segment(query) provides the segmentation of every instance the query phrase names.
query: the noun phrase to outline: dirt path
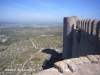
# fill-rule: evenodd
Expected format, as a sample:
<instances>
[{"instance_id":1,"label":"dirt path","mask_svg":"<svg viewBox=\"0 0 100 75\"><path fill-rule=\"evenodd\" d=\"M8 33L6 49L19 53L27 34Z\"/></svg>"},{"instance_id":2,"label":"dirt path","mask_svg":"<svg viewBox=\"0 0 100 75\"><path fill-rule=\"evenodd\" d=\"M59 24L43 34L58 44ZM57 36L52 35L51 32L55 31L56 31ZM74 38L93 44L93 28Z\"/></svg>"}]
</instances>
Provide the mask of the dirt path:
<instances>
[{"instance_id":1,"label":"dirt path","mask_svg":"<svg viewBox=\"0 0 100 75\"><path fill-rule=\"evenodd\" d=\"M21 69L23 70L25 65L35 56L39 53L40 53L42 49L39 49L41 50L37 50L39 51L33 54L35 55L30 55L30 58L24 62L24 63ZM31 41L33 46L37 49L36 45L34 44L32 40ZM20 71L16 74L18 75L22 72Z\"/></svg>"},{"instance_id":2,"label":"dirt path","mask_svg":"<svg viewBox=\"0 0 100 75\"><path fill-rule=\"evenodd\" d=\"M25 65L34 57L34 55L30 55L30 58L26 61L24 63L21 69L23 70ZM20 71L16 74L18 75L22 72Z\"/></svg>"},{"instance_id":3,"label":"dirt path","mask_svg":"<svg viewBox=\"0 0 100 75\"><path fill-rule=\"evenodd\" d=\"M32 40L29 41L31 41L33 46L37 49L38 49L35 44Z\"/></svg>"}]
</instances>

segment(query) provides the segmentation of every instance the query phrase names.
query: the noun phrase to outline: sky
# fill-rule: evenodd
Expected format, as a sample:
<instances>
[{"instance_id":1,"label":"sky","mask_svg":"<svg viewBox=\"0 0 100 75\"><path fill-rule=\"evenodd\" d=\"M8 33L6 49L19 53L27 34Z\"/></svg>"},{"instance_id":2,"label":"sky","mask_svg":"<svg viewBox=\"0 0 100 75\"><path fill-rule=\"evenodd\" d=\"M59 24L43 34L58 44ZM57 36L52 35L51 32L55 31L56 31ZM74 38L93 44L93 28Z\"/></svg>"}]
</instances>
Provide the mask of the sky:
<instances>
[{"instance_id":1,"label":"sky","mask_svg":"<svg viewBox=\"0 0 100 75\"><path fill-rule=\"evenodd\" d=\"M90 19L88 18L96 19L94 18L100 19L100 0L0 0L0 22L63 22L63 17L75 16L73 15L80 17L84 19Z\"/></svg>"}]
</instances>

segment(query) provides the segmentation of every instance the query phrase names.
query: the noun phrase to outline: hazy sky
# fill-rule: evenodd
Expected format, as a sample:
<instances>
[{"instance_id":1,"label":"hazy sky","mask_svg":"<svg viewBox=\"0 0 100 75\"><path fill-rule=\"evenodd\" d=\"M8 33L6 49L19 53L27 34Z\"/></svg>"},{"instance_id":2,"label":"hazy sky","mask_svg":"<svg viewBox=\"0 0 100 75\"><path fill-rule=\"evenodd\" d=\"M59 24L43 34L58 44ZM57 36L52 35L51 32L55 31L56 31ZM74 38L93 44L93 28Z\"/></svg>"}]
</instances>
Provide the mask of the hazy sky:
<instances>
[{"instance_id":1,"label":"hazy sky","mask_svg":"<svg viewBox=\"0 0 100 75\"><path fill-rule=\"evenodd\" d=\"M93 19L95 18L100 19L100 0L0 0L0 22L63 22L63 17L67 16L71 16L75 15L81 17L85 19L88 18L93 18ZM83 11L83 16L82 14Z\"/></svg>"}]
</instances>

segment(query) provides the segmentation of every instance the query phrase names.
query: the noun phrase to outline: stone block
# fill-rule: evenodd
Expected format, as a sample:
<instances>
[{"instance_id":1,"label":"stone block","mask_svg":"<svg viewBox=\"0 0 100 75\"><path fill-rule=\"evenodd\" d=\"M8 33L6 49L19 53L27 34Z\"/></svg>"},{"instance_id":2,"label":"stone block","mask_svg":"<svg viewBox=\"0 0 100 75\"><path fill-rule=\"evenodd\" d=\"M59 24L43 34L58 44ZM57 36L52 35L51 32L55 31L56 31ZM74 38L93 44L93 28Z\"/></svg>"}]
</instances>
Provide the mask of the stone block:
<instances>
[{"instance_id":1,"label":"stone block","mask_svg":"<svg viewBox=\"0 0 100 75\"><path fill-rule=\"evenodd\" d=\"M55 63L54 62L54 67L58 69L58 71L60 71L62 73L67 72L71 72L68 67L67 63L63 62L65 61L60 61Z\"/></svg>"},{"instance_id":2,"label":"stone block","mask_svg":"<svg viewBox=\"0 0 100 75\"><path fill-rule=\"evenodd\" d=\"M67 63L63 62L60 64L60 70L64 73L71 72L68 67Z\"/></svg>"},{"instance_id":3,"label":"stone block","mask_svg":"<svg viewBox=\"0 0 100 75\"><path fill-rule=\"evenodd\" d=\"M83 56L84 57L79 57L84 63L85 64L90 64L91 62L88 58Z\"/></svg>"},{"instance_id":4,"label":"stone block","mask_svg":"<svg viewBox=\"0 0 100 75\"><path fill-rule=\"evenodd\" d=\"M84 63L81 59L77 58L73 58L71 59L74 64L77 65L83 65Z\"/></svg>"},{"instance_id":5,"label":"stone block","mask_svg":"<svg viewBox=\"0 0 100 75\"><path fill-rule=\"evenodd\" d=\"M58 72L59 70L62 74L63 72L62 68L61 70L61 65L60 65L62 61L58 61L60 62L55 62L54 65L54 67L58 69Z\"/></svg>"},{"instance_id":6,"label":"stone block","mask_svg":"<svg viewBox=\"0 0 100 75\"><path fill-rule=\"evenodd\" d=\"M98 63L98 59L92 55L87 55L87 57L91 62L92 63Z\"/></svg>"},{"instance_id":7,"label":"stone block","mask_svg":"<svg viewBox=\"0 0 100 75\"><path fill-rule=\"evenodd\" d=\"M98 63L100 63L100 55L94 55L94 58L95 56L98 60Z\"/></svg>"},{"instance_id":8,"label":"stone block","mask_svg":"<svg viewBox=\"0 0 100 75\"><path fill-rule=\"evenodd\" d=\"M63 61L57 61L59 62L55 62L54 65L55 68L60 68L60 63Z\"/></svg>"},{"instance_id":9,"label":"stone block","mask_svg":"<svg viewBox=\"0 0 100 75\"><path fill-rule=\"evenodd\" d=\"M68 68L73 72L74 72L78 71L78 67L69 59L65 62L68 64Z\"/></svg>"}]
</instances>

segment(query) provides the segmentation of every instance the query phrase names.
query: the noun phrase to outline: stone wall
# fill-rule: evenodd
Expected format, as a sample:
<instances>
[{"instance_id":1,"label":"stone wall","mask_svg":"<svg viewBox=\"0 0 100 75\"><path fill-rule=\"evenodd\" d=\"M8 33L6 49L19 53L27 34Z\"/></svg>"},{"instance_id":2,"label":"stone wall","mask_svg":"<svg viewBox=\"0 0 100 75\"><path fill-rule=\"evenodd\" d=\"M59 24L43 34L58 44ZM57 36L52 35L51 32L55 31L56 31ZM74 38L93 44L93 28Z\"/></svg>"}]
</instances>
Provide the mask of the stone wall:
<instances>
[{"instance_id":1,"label":"stone wall","mask_svg":"<svg viewBox=\"0 0 100 75\"><path fill-rule=\"evenodd\" d=\"M96 75L92 73L92 72L96 72L97 71L91 69L95 69L99 69L100 70L99 66L98 68L95 66L99 64L100 64L100 55L86 55L88 56L84 56L77 58L65 59L65 60L54 63L54 67L58 69L58 71L59 71L64 74L65 73L67 74L65 75L69 74L67 75L74 75L71 73L76 72L82 73L80 74L82 75L86 75L85 73L86 71L87 75L94 75ZM79 74L73 74L76 75L81 75ZM100 75L98 74L100 73L96 74L97 75ZM90 68L90 72L89 70Z\"/></svg>"},{"instance_id":2,"label":"stone wall","mask_svg":"<svg viewBox=\"0 0 100 75\"><path fill-rule=\"evenodd\" d=\"M90 55L100 54L100 21L96 20L98 19L93 20L91 19L87 20L83 20L75 16L71 16L73 17L64 17L63 36L63 50L62 57L63 59L75 57Z\"/></svg>"},{"instance_id":3,"label":"stone wall","mask_svg":"<svg viewBox=\"0 0 100 75\"><path fill-rule=\"evenodd\" d=\"M100 55L89 55L85 56L82 56L78 58L64 59L66 60L59 61L54 63L54 67L53 67L49 69L44 70L41 72L34 74L37 75L100 75Z\"/></svg>"}]
</instances>

